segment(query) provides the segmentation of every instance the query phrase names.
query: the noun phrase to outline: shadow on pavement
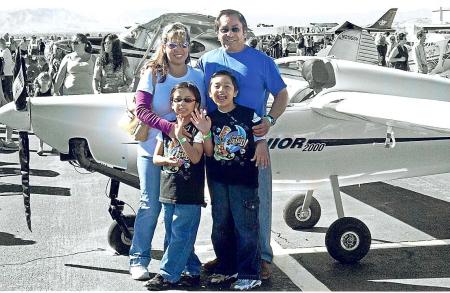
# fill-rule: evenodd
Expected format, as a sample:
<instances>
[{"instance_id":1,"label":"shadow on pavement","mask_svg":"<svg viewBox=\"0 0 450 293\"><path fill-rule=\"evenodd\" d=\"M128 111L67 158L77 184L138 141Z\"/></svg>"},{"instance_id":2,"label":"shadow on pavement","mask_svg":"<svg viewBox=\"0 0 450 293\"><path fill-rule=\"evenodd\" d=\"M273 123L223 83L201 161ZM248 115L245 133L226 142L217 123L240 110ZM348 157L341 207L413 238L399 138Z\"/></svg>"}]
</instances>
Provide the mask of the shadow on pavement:
<instances>
[{"instance_id":1,"label":"shadow on pavement","mask_svg":"<svg viewBox=\"0 0 450 293\"><path fill-rule=\"evenodd\" d=\"M384 213L393 217L421 231L439 239L446 239L450 238L450 231L449 227L450 219L450 213L446 212L450 210L450 203L446 201L441 200L413 191L400 187L381 182L363 184L341 187L341 191L358 200L379 210Z\"/></svg>"},{"instance_id":2,"label":"shadow on pavement","mask_svg":"<svg viewBox=\"0 0 450 293\"><path fill-rule=\"evenodd\" d=\"M70 189L70 188L59 187L45 186L32 186L34 185L30 186L30 191L32 195L37 194L47 195L64 196L71 196ZM6 183L0 183L0 196L8 196L22 194L22 185L12 184Z\"/></svg>"},{"instance_id":3,"label":"shadow on pavement","mask_svg":"<svg viewBox=\"0 0 450 293\"><path fill-rule=\"evenodd\" d=\"M384 249L372 249L365 258L356 264L350 265L342 264L334 260L326 253L321 253L299 254L291 255L296 260L332 291L448 291L449 288L438 287L435 282L427 285L427 279L450 278L450 271L447 266L450 261L450 246L446 245L440 246L415 247Z\"/></svg>"},{"instance_id":4,"label":"shadow on pavement","mask_svg":"<svg viewBox=\"0 0 450 293\"><path fill-rule=\"evenodd\" d=\"M56 177L61 174L60 173L50 170L49 170L30 169L30 176L50 177ZM1 176L2 175L6 176L15 175L21 175L21 173L20 168L10 168L6 167L8 168L1 168L0 171L0 178Z\"/></svg>"},{"instance_id":5,"label":"shadow on pavement","mask_svg":"<svg viewBox=\"0 0 450 293\"><path fill-rule=\"evenodd\" d=\"M31 245L36 243L35 241L31 240L25 240L20 238L16 238L16 236L12 234L3 232L0 232L0 246L12 246L27 245Z\"/></svg>"}]
</instances>

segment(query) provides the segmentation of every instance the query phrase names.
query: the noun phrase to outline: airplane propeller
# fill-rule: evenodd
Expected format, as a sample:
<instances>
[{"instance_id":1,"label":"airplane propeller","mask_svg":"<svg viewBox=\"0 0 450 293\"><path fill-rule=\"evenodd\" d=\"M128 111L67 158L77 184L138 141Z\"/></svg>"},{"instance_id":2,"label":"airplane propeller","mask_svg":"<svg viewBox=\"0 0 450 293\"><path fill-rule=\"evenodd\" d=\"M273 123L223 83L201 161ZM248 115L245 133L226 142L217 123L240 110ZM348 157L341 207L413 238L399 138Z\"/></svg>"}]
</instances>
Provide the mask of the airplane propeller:
<instances>
[{"instance_id":1,"label":"airplane propeller","mask_svg":"<svg viewBox=\"0 0 450 293\"><path fill-rule=\"evenodd\" d=\"M25 212L28 229L32 232L31 225L31 213L29 177L29 143L28 132L24 131L19 131L19 158L21 169L22 192L24 201ZM15 106L17 111L27 111L27 97L28 97L25 80L27 80L25 62L22 56L18 52L16 55L15 65L13 73L14 78L13 87L13 95Z\"/></svg>"}]
</instances>

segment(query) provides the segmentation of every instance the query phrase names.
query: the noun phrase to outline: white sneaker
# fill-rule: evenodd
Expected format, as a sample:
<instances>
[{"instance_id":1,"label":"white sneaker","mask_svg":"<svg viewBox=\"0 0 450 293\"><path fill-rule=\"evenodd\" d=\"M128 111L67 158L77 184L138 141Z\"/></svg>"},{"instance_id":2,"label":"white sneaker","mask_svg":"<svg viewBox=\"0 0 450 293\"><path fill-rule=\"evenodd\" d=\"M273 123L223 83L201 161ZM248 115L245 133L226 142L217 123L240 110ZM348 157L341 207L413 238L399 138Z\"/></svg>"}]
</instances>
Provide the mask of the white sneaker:
<instances>
[{"instance_id":1,"label":"white sneaker","mask_svg":"<svg viewBox=\"0 0 450 293\"><path fill-rule=\"evenodd\" d=\"M148 271L146 267L139 265L135 266L130 266L130 270L131 278L135 280L146 280L150 279L150 276Z\"/></svg>"},{"instance_id":2,"label":"white sneaker","mask_svg":"<svg viewBox=\"0 0 450 293\"><path fill-rule=\"evenodd\" d=\"M243 291L244 290L248 290L261 286L261 280L245 279L239 279L234 283L232 284L231 288L235 290L239 290Z\"/></svg>"}]
</instances>

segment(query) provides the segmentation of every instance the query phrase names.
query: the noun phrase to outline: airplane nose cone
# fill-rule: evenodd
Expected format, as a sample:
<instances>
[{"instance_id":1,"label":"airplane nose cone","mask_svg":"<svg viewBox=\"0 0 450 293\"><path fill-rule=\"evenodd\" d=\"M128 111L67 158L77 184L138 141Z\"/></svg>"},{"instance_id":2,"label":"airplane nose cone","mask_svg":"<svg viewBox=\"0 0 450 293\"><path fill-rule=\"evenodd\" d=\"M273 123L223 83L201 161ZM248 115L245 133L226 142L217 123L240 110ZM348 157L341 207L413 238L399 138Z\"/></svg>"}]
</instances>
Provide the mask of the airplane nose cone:
<instances>
[{"instance_id":1,"label":"airplane nose cone","mask_svg":"<svg viewBox=\"0 0 450 293\"><path fill-rule=\"evenodd\" d=\"M27 131L31 130L31 126L30 113L29 108L23 111L18 111L16 110L14 102L10 102L0 108L0 123L8 126L14 129L22 131ZM27 105L30 107L30 104Z\"/></svg>"}]
</instances>

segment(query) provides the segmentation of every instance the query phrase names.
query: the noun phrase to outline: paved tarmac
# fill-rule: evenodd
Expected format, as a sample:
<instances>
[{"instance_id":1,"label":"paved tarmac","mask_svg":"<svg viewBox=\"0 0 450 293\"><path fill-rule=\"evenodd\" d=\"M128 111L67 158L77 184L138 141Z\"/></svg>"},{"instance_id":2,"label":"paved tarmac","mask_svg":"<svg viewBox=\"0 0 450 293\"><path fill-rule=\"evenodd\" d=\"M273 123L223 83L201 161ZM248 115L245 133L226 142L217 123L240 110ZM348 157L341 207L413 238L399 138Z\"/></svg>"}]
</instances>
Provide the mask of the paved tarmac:
<instances>
[{"instance_id":1,"label":"paved tarmac","mask_svg":"<svg viewBox=\"0 0 450 293\"><path fill-rule=\"evenodd\" d=\"M450 191L448 187L450 173L431 176L351 186L342 188L345 215L361 219L370 229L372 236L372 247L367 256L356 265L346 265L338 263L329 256L324 245L325 234L328 227L337 217L331 190L315 195L322 207L322 217L314 228L304 231L293 231L284 223L282 213L285 203L294 192L275 191L273 199L273 222L274 274L271 280L264 282L260 290L269 291L450 291ZM60 162L58 156L48 153L41 157L36 154L38 142L36 137L30 135L31 163L31 177L32 233L27 229L21 192L20 167L17 152L0 151L0 290L103 291L146 291L142 282L132 280L128 273L128 257L115 255L110 249L106 237L111 221L108 211L107 185L109 181L107 177L71 166L68 162ZM210 206L202 210L202 219L195 248L203 262L214 258L210 238L211 227ZM163 226L161 217L153 244L153 259L149 268L152 273L157 272L162 254ZM124 210L129 215L137 208L139 195L137 190L121 184L119 198L131 205ZM222 289L203 287L198 290L217 290Z\"/></svg>"}]
</instances>

